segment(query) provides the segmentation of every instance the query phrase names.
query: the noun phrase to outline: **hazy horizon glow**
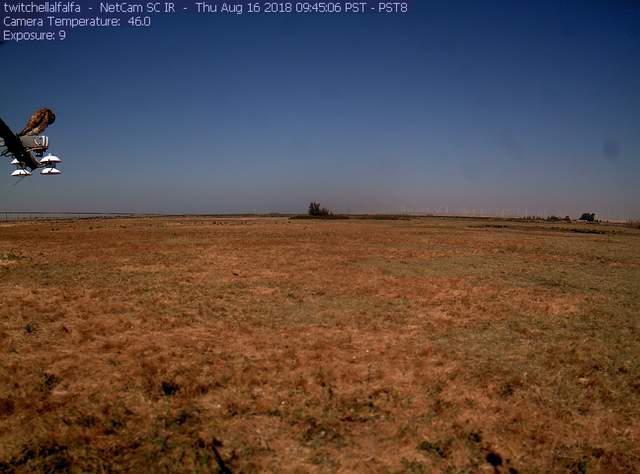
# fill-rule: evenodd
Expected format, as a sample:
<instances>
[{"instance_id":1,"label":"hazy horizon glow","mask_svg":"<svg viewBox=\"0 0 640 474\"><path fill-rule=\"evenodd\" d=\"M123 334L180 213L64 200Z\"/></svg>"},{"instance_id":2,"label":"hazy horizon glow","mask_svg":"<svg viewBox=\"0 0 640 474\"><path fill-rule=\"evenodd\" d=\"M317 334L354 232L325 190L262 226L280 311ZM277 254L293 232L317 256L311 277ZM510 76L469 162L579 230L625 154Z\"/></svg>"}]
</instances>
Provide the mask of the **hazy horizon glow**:
<instances>
[{"instance_id":1,"label":"hazy horizon glow","mask_svg":"<svg viewBox=\"0 0 640 474\"><path fill-rule=\"evenodd\" d=\"M63 175L54 179L35 175L15 186L8 159L0 167L0 211L154 212L163 213L303 212L311 199L340 212L479 213L501 215L577 215L588 210L610 219L640 219L640 3L624 0L496 2L414 0L410 15L382 17L229 16L158 19L151 31L79 32L66 42L1 46L0 115L14 129L20 129L31 112L42 106L52 107L59 119L49 130L52 152L63 158Z\"/></svg>"}]
</instances>

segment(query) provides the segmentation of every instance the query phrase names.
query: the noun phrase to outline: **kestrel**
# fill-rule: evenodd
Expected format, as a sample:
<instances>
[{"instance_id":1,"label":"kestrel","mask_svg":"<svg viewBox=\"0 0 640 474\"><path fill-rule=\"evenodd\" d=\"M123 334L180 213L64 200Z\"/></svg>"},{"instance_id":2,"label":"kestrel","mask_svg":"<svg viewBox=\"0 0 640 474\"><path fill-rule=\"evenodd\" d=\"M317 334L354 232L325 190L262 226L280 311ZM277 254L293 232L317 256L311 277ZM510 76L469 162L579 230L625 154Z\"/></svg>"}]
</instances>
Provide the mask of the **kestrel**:
<instances>
[{"instance_id":1,"label":"kestrel","mask_svg":"<svg viewBox=\"0 0 640 474\"><path fill-rule=\"evenodd\" d=\"M23 130L17 135L22 136L29 135L31 136L36 135L40 135L47 127L55 122L56 117L52 110L46 108L42 108L37 111L31 116Z\"/></svg>"}]
</instances>

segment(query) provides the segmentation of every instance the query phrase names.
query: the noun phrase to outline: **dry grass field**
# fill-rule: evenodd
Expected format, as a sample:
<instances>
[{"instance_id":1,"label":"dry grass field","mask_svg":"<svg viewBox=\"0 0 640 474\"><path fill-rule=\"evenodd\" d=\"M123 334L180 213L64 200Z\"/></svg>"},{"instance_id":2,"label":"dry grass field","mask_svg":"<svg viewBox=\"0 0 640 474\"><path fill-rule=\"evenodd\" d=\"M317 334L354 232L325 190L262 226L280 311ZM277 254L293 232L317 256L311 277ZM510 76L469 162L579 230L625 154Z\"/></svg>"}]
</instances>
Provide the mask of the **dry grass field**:
<instances>
[{"instance_id":1,"label":"dry grass field","mask_svg":"<svg viewBox=\"0 0 640 474\"><path fill-rule=\"evenodd\" d=\"M468 219L345 220L323 221L276 218L136 218L2 223L0 231L0 472L218 472L217 453L232 472L488 472L532 472L640 472L640 230L619 226Z\"/></svg>"}]
</instances>

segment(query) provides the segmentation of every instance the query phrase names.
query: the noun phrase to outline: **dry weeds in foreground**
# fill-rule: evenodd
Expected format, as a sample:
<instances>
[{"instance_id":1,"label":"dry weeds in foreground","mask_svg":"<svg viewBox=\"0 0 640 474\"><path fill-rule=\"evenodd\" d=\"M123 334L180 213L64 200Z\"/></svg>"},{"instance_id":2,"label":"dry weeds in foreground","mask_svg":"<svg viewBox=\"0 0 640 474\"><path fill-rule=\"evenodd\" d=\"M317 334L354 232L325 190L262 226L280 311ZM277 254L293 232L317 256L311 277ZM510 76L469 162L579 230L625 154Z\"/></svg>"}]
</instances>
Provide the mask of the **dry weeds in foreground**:
<instances>
[{"instance_id":1,"label":"dry weeds in foreground","mask_svg":"<svg viewBox=\"0 0 640 474\"><path fill-rule=\"evenodd\" d=\"M212 443L233 472L631 472L640 470L640 232L630 228L432 219L401 221L291 221L284 219L152 219L61 221L0 226L0 472L56 471L217 472Z\"/></svg>"}]
</instances>

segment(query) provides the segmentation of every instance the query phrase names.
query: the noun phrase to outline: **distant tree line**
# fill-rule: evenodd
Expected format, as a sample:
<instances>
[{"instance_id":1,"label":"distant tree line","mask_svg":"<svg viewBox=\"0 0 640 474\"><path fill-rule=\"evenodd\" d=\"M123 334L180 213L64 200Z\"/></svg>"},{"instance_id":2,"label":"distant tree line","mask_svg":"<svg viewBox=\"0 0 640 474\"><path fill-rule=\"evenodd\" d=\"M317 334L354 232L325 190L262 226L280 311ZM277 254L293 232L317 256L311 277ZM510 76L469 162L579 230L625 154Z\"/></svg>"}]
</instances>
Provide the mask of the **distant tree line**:
<instances>
[{"instance_id":1,"label":"distant tree line","mask_svg":"<svg viewBox=\"0 0 640 474\"><path fill-rule=\"evenodd\" d=\"M597 220L596 218L596 214L594 213L584 212L579 219L581 221L591 222L595 222Z\"/></svg>"},{"instance_id":2,"label":"distant tree line","mask_svg":"<svg viewBox=\"0 0 640 474\"><path fill-rule=\"evenodd\" d=\"M571 217L569 216L565 216L564 218L554 215L553 215L545 217L543 216L529 216L522 218L526 221L538 221L559 222L571 222Z\"/></svg>"},{"instance_id":3,"label":"distant tree line","mask_svg":"<svg viewBox=\"0 0 640 474\"><path fill-rule=\"evenodd\" d=\"M331 216L334 214L332 212L327 209L323 207L321 207L320 203L315 202L311 202L309 205L308 212L309 216L318 217L326 217Z\"/></svg>"},{"instance_id":4,"label":"distant tree line","mask_svg":"<svg viewBox=\"0 0 640 474\"><path fill-rule=\"evenodd\" d=\"M310 202L308 209L308 216L313 217L342 217L340 216L334 216L333 212L324 207L323 208L319 202ZM554 222L571 222L571 216L560 217L555 215L545 217L535 216L528 216L523 219L528 220L540 220ZM586 212L579 217L578 221L591 222L598 222L597 215L596 213ZM377 217L383 217L382 215Z\"/></svg>"}]
</instances>

